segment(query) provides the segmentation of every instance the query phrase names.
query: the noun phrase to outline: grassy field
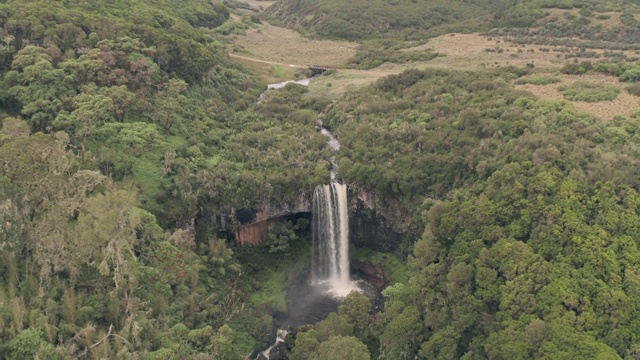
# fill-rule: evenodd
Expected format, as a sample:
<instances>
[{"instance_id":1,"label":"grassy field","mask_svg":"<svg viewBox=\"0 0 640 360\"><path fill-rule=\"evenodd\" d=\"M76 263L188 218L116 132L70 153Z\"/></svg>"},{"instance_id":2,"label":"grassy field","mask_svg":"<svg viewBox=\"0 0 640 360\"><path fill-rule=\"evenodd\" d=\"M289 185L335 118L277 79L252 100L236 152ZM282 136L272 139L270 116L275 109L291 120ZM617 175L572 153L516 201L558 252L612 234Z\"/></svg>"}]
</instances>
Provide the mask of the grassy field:
<instances>
[{"instance_id":1,"label":"grassy field","mask_svg":"<svg viewBox=\"0 0 640 360\"><path fill-rule=\"evenodd\" d=\"M236 60L252 72L268 83L276 83L296 78L296 72L297 68L288 66L254 61L242 58L236 58Z\"/></svg>"},{"instance_id":2,"label":"grassy field","mask_svg":"<svg viewBox=\"0 0 640 360\"><path fill-rule=\"evenodd\" d=\"M578 81L586 81L593 83L613 86L618 87L621 91L614 100L601 102L569 101L575 106L577 110L591 114L602 120L611 120L615 115L630 116L640 105L640 98L623 91L624 85L614 77L597 74L586 74L581 76L567 75L560 75L560 82L546 85L534 85L530 84L520 85L516 85L517 88L529 91L539 98L554 100L566 100L559 88L564 86L568 86Z\"/></svg>"},{"instance_id":3,"label":"grassy field","mask_svg":"<svg viewBox=\"0 0 640 360\"><path fill-rule=\"evenodd\" d=\"M514 83L518 89L526 90L543 99L567 100L558 89L580 80L615 86L621 90L625 88L614 77L592 74L578 76L566 75L557 76L557 72L565 63L594 59L586 56L576 48L560 46L525 44L516 44L512 38L476 33L469 34L453 33L435 37L423 44L401 50L407 52L431 49L442 56L425 62L414 62L401 64L387 63L370 70L346 69L348 63L355 55L358 44L354 42L309 39L292 30L264 23L250 30L243 36L235 35L233 42L236 59L268 83L272 83L296 78L297 67L305 68L314 64L325 65L338 69L338 73L320 77L311 83L309 96L326 96L334 100L349 90L368 85L379 78L414 68L421 69L432 68L455 69L469 71L513 66L530 69L533 73L529 78ZM571 101L579 111L586 112L604 120L610 120L616 115L630 116L640 105L640 98L622 90L615 99L596 103L580 101ZM590 19L593 25L612 28L620 25L620 12L594 12ZM580 16L579 9L545 9L545 17L539 21L540 26L550 19L561 22ZM606 49L587 49L592 53L604 56ZM629 57L638 56L634 50L619 51ZM264 4L271 3L253 0L249 5ZM553 78L548 84L545 78Z\"/></svg>"},{"instance_id":4,"label":"grassy field","mask_svg":"<svg viewBox=\"0 0 640 360\"><path fill-rule=\"evenodd\" d=\"M331 99L336 99L349 90L368 85L381 77L379 76L363 73L355 73L340 71L330 75L319 77L312 82L309 87L310 92L309 93L310 96L325 96Z\"/></svg>"},{"instance_id":5,"label":"grassy field","mask_svg":"<svg viewBox=\"0 0 640 360\"><path fill-rule=\"evenodd\" d=\"M282 63L304 65L312 65L316 64L334 67L343 67L355 54L358 43L342 41L319 40L306 38L295 31L266 24L261 24L257 28L249 30L245 36L237 36L234 41L234 47L242 49L241 55L249 55L259 59Z\"/></svg>"}]
</instances>

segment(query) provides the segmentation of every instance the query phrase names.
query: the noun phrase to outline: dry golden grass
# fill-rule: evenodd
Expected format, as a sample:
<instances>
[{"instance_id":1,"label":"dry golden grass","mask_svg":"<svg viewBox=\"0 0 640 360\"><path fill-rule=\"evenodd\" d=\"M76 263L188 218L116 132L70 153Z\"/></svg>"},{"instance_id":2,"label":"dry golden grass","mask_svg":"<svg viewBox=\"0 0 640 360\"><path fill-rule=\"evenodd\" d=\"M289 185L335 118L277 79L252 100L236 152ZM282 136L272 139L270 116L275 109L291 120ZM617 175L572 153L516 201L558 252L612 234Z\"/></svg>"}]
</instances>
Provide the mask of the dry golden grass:
<instances>
[{"instance_id":1,"label":"dry golden grass","mask_svg":"<svg viewBox=\"0 0 640 360\"><path fill-rule=\"evenodd\" d=\"M312 81L309 87L309 96L325 96L331 99L337 99L347 91L369 85L380 77L366 73L355 73L338 71L340 72L327 76L322 76Z\"/></svg>"},{"instance_id":2,"label":"dry golden grass","mask_svg":"<svg viewBox=\"0 0 640 360\"><path fill-rule=\"evenodd\" d=\"M267 83L276 83L293 79L297 68L278 64L272 64L264 62L261 62L241 57L234 56L234 58L246 68Z\"/></svg>"},{"instance_id":3,"label":"dry golden grass","mask_svg":"<svg viewBox=\"0 0 640 360\"><path fill-rule=\"evenodd\" d=\"M308 39L291 30L264 24L249 31L246 36L236 36L234 43L246 51L242 54L231 55L242 62L268 82L278 82L293 74L296 67L306 67L313 64L325 65L339 69L338 73L316 79L310 86L310 95L321 95L337 98L347 90L368 85L380 77L401 72L410 68L438 68L470 70L508 66L525 67L533 63L535 72L554 72L570 60L564 59L564 53L553 51L554 46L515 45L504 39L492 38L479 34L448 34L431 39L425 44L404 51L414 51L429 48L446 56L420 63L398 64L387 63L371 70L344 69L345 64L355 55L357 43ZM627 93L615 77L594 74L578 76L561 75L561 82L547 85L515 85L519 89L525 89L542 99L565 100L557 88L581 80L614 85L622 90L615 100L595 103L576 101L572 102L578 110L591 114L603 120L610 120L616 115L630 116L640 105L640 98ZM598 20L609 26L614 26L619 19L619 14L612 13L610 19ZM552 16L564 17L566 10L548 9ZM568 12L577 14L577 9ZM594 59L581 59L577 61Z\"/></svg>"},{"instance_id":4,"label":"dry golden grass","mask_svg":"<svg viewBox=\"0 0 640 360\"><path fill-rule=\"evenodd\" d=\"M245 36L239 36L234 40L235 46L240 46L245 50L247 55L259 59L286 64L307 65L305 66L317 64L334 67L343 67L354 55L358 44L342 41L317 40L305 38L295 31L266 24L262 24L255 29L249 30Z\"/></svg>"},{"instance_id":5,"label":"dry golden grass","mask_svg":"<svg viewBox=\"0 0 640 360\"><path fill-rule=\"evenodd\" d=\"M420 49L431 48L438 52L447 56L429 61L428 65L434 67L455 68L464 69L493 68L511 65L521 67L527 66L527 64L534 64L535 68L548 69L558 68L571 60L564 58L565 53L554 51L557 47L553 46L523 45L512 44L507 40L499 38L491 38L477 33L473 34L450 34L437 37L432 39L425 44L412 49ZM633 51L625 51L625 55L634 56ZM594 60L587 58L576 58L580 61L585 60ZM604 53L604 50L595 49L594 52ZM546 48L550 51L542 51Z\"/></svg>"},{"instance_id":6,"label":"dry golden grass","mask_svg":"<svg viewBox=\"0 0 640 360\"><path fill-rule=\"evenodd\" d=\"M611 120L615 115L630 116L640 105L640 98L630 94L624 90L624 84L621 83L614 77L597 74L587 74L578 76L568 75L560 75L561 81L558 83L546 85L534 85L530 84L522 85L516 85L516 88L526 90L530 92L541 99L560 100L564 100L562 93L558 90L560 86L570 85L577 81L586 81L594 83L614 85L622 90L615 100L592 103L580 101L571 101L577 110L591 114L602 120Z\"/></svg>"},{"instance_id":7,"label":"dry golden grass","mask_svg":"<svg viewBox=\"0 0 640 360\"><path fill-rule=\"evenodd\" d=\"M532 62L537 68L549 68L556 67L565 62L556 58L555 53L539 51L544 46L519 46L513 45L500 39L486 37L480 34L460 34L456 33L437 37L417 48L431 48L445 56L430 61L429 66L437 67L466 69L491 68L511 65L523 67Z\"/></svg>"}]
</instances>

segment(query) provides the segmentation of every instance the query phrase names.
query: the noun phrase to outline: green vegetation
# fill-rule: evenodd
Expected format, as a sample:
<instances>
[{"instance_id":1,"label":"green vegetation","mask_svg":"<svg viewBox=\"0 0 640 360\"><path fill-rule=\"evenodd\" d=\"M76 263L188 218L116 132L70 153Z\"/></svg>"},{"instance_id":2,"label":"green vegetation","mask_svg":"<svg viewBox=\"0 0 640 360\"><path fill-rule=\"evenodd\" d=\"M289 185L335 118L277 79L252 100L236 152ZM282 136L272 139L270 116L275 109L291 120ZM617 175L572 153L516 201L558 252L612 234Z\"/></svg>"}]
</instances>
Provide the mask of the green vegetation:
<instances>
[{"instance_id":1,"label":"green vegetation","mask_svg":"<svg viewBox=\"0 0 640 360\"><path fill-rule=\"evenodd\" d=\"M522 84L543 85L547 85L560 82L561 79L557 76L551 76L539 74L534 74L529 76L518 79L515 83Z\"/></svg>"},{"instance_id":2,"label":"green vegetation","mask_svg":"<svg viewBox=\"0 0 640 360\"><path fill-rule=\"evenodd\" d=\"M314 130L315 118L325 102L302 99L307 90L296 85L266 96L262 103L253 107L265 86L229 59L222 49L219 28L229 17L229 9L220 3L163 1L69 2L52 5L43 1L14 1L0 3L0 17L3 22L0 64L0 123L0 255L5 261L0 262L0 358L142 358L157 359L206 357L237 359L266 344L273 325L269 311L284 308L283 289L294 262L274 268L254 260L255 267L224 238L240 224L232 209L252 209L259 204L288 202L330 178L325 138ZM305 257L306 224L281 228L270 247L256 249L270 265L287 253ZM266 280L264 285L251 279Z\"/></svg>"},{"instance_id":3,"label":"green vegetation","mask_svg":"<svg viewBox=\"0 0 640 360\"><path fill-rule=\"evenodd\" d=\"M375 265L382 266L387 274L389 275L393 283L406 283L409 278L409 270L406 262L401 259L393 253L378 252L366 248L354 247L351 255L352 259Z\"/></svg>"},{"instance_id":4,"label":"green vegetation","mask_svg":"<svg viewBox=\"0 0 640 360\"><path fill-rule=\"evenodd\" d=\"M629 93L633 95L638 96L640 97L640 84L633 84L625 87L625 90Z\"/></svg>"},{"instance_id":5,"label":"green vegetation","mask_svg":"<svg viewBox=\"0 0 640 360\"><path fill-rule=\"evenodd\" d=\"M635 17L639 10L636 4L614 1L583 1L562 1L521 2L511 7L507 7L498 20L499 26L489 32L490 36L501 36L516 44L530 44L556 46L562 46L569 49L574 48L579 51L575 55L582 57L608 57L620 60L627 60L627 55L616 51L640 49L639 42L640 34ZM614 12L618 21L601 22L610 18L610 15L598 14L598 12ZM603 49L609 51L602 54L587 49ZM556 10L553 14L549 10Z\"/></svg>"},{"instance_id":6,"label":"green vegetation","mask_svg":"<svg viewBox=\"0 0 640 360\"><path fill-rule=\"evenodd\" d=\"M372 81L363 75L326 74L312 91L295 84L262 94L266 86L225 54L226 35L241 33L260 19L244 13L239 21L229 21L232 2L185 1L44 1L8 0L0 5L0 258L0 359L245 359L254 349L267 347L274 328L273 313L286 310L285 289L309 268L309 218L301 214L269 223L265 242L241 248L232 240L234 232L263 208L280 209L307 199L316 185L330 181L328 139L314 129L319 118L341 141L337 157L340 179L371 195L376 211L395 229L407 231L403 245L393 254L355 248L353 258L384 267L394 284L383 291L384 310L372 315L369 299L352 292L333 315L287 340L293 359L634 359L640 352L640 229L640 112L604 121L580 112L567 101L540 100L512 84L553 84L560 77L514 67L478 71L410 70L355 89L348 84ZM583 56L594 48L609 49L603 62L575 61L562 67L565 74L603 73L628 83L627 92L639 95L640 65L619 52L638 48L637 5L602 1L467 2L283 1L269 9L267 17L323 37L366 40L350 65L367 69L385 62L426 62L438 55L418 45L430 36L453 30L470 31L500 25L491 33L528 43L578 47ZM561 90L569 100L602 101L614 99L620 91L616 86L578 82ZM258 76L280 80L295 75L288 67L244 63Z\"/></svg>"},{"instance_id":7,"label":"green vegetation","mask_svg":"<svg viewBox=\"0 0 640 360\"><path fill-rule=\"evenodd\" d=\"M599 84L581 81L577 81L571 85L559 87L559 89L567 100L576 101L597 102L614 100L618 96L620 89L613 85Z\"/></svg>"},{"instance_id":8,"label":"green vegetation","mask_svg":"<svg viewBox=\"0 0 640 360\"><path fill-rule=\"evenodd\" d=\"M302 1L284 0L276 3L264 12L269 21L310 32L327 38L351 40L377 39L387 37L391 37L409 41L422 39L425 34L436 34L440 28L447 28L439 31L454 32L458 23L460 29L489 30L491 23L490 10L492 9L491 2L485 1L474 3L459 1L430 1L426 3L407 0L400 0L391 2L378 0L372 1L362 0L348 1L327 0L317 1L306 0Z\"/></svg>"},{"instance_id":9,"label":"green vegetation","mask_svg":"<svg viewBox=\"0 0 640 360\"><path fill-rule=\"evenodd\" d=\"M579 63L569 63L564 65L561 70L564 74L570 74L574 75L583 74L590 72L596 72L611 76L616 76L621 82L640 82L640 64L627 62L623 63L617 63L601 62L595 64L589 61L584 61Z\"/></svg>"},{"instance_id":10,"label":"green vegetation","mask_svg":"<svg viewBox=\"0 0 640 360\"><path fill-rule=\"evenodd\" d=\"M608 124L574 110L569 103L538 100L509 86L512 79L527 73L518 69L508 68L491 72L408 71L348 95L328 111L327 122L341 139L340 164L341 176L374 191L390 219L399 202L405 204L398 223L415 213L414 221L425 225L424 235L414 246L409 283L399 283L385 290L385 311L371 323L379 326L375 341L365 341L372 353L384 358L573 358L621 358L637 351L640 340L635 337L637 310L632 304L635 276L629 269L637 251L617 249L636 249L636 228L640 221L640 209L636 205L638 178L635 156L640 150L640 143L635 139L638 117L616 117ZM619 311L608 311L615 304L620 304Z\"/></svg>"},{"instance_id":11,"label":"green vegetation","mask_svg":"<svg viewBox=\"0 0 640 360\"><path fill-rule=\"evenodd\" d=\"M430 60L439 56L439 55L430 49L422 50L407 50L403 51L402 48L407 44L392 40L371 40L358 47L356 55L350 62L353 67L361 69L370 69L381 65L386 62L394 63L425 62Z\"/></svg>"}]
</instances>

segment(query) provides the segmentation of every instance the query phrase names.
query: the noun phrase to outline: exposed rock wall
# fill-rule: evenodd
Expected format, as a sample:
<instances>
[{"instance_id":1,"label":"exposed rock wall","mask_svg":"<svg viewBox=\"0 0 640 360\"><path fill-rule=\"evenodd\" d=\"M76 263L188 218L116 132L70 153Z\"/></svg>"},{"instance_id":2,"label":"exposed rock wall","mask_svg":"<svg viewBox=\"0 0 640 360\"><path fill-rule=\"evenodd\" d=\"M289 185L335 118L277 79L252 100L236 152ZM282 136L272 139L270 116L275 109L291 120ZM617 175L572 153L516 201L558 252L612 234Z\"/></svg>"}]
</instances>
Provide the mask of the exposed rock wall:
<instances>
[{"instance_id":1,"label":"exposed rock wall","mask_svg":"<svg viewBox=\"0 0 640 360\"><path fill-rule=\"evenodd\" d=\"M350 241L355 245L386 252L395 250L404 240L404 235L395 229L385 215L380 212L376 205L375 195L366 191L349 188L350 208ZM283 217L296 214L312 212L312 194L303 194L294 202L283 204L265 203L254 209L237 209L233 215L233 220L225 222L239 224L234 232L234 236L237 242L242 245L255 245L267 240L268 232L273 229Z\"/></svg>"},{"instance_id":2,"label":"exposed rock wall","mask_svg":"<svg viewBox=\"0 0 640 360\"><path fill-rule=\"evenodd\" d=\"M369 283L373 286L380 291L384 289L391 284L391 280L390 276L386 273L383 265L377 265L366 262L359 261L355 259L351 261L351 269L352 273L357 275L361 278Z\"/></svg>"},{"instance_id":3,"label":"exposed rock wall","mask_svg":"<svg viewBox=\"0 0 640 360\"><path fill-rule=\"evenodd\" d=\"M241 224L234 233L235 238L238 243L242 245L256 245L266 241L269 231L273 229L283 217L300 213L308 213L312 211L312 199L310 195L303 194L294 202L282 205L273 203L264 203L256 209L242 209L235 212L236 221Z\"/></svg>"},{"instance_id":4,"label":"exposed rock wall","mask_svg":"<svg viewBox=\"0 0 640 360\"><path fill-rule=\"evenodd\" d=\"M275 227L279 220L277 217L273 219L267 219L263 221L259 221L254 223L243 225L234 233L236 241L241 245L256 245L261 243L267 240L268 233Z\"/></svg>"},{"instance_id":5,"label":"exposed rock wall","mask_svg":"<svg viewBox=\"0 0 640 360\"><path fill-rule=\"evenodd\" d=\"M377 211L374 194L363 191L359 191L358 193L354 193L351 200L350 235L351 243L360 246L374 250L387 252L395 250L402 242L404 237L401 233L397 232L385 217Z\"/></svg>"}]
</instances>

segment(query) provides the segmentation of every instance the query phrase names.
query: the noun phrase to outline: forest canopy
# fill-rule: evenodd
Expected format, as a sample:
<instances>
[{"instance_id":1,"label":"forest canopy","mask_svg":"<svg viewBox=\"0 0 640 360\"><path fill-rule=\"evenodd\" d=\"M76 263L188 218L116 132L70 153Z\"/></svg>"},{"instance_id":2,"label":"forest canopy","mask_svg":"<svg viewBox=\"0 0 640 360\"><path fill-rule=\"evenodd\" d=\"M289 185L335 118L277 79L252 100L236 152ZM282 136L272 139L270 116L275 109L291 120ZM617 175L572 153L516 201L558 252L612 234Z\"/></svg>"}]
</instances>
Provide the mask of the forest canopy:
<instances>
[{"instance_id":1,"label":"forest canopy","mask_svg":"<svg viewBox=\"0 0 640 360\"><path fill-rule=\"evenodd\" d=\"M308 200L315 186L330 182L331 156L336 155L338 178L348 184L352 197L368 195L378 215L404 238L395 253L370 255L402 271L382 293L384 307L355 292L346 297L336 311L315 325L299 327L285 343L292 359L600 359L634 359L640 357L640 243L640 111L604 119L578 110L569 100L603 102L636 93L640 64L620 55L601 62L570 61L555 73L539 73L534 66L467 69L410 69L358 87L347 87L336 97L295 84L269 92L260 78L228 57L229 33L259 24L261 17L232 14L242 4L214 1L42 1L6 0L0 4L0 233L0 359L244 359L269 345L280 314L287 310L286 286L301 281L310 264L309 214L292 215L268 225L264 243L242 247L232 234L266 207L279 209ZM439 57L434 51L402 52L403 45L449 31L492 31L486 36L512 36L523 44L575 41L576 47L603 44L622 51L636 51L636 5L616 1L446 2L358 2L281 0L266 12L266 18L320 37L365 41L349 66L366 69L387 62L406 65ZM564 99L542 100L517 85L554 86L568 76L593 74L626 83L628 95L616 86L577 82L558 88ZM590 25L591 19L618 10L620 22L609 28ZM319 119L340 141L340 150L334 154L317 128ZM545 9L575 9L580 17L551 20Z\"/></svg>"}]
</instances>

